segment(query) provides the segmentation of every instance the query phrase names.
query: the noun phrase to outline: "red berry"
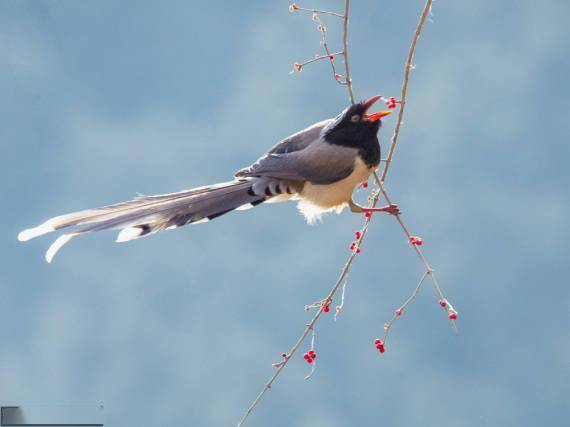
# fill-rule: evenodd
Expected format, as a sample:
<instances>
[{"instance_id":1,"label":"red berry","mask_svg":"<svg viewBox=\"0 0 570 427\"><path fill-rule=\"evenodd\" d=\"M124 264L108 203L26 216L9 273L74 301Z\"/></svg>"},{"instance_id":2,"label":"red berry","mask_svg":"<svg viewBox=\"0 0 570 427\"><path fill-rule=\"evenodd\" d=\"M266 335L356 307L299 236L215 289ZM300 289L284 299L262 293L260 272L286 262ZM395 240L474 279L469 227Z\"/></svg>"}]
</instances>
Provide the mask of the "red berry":
<instances>
[{"instance_id":1,"label":"red berry","mask_svg":"<svg viewBox=\"0 0 570 427\"><path fill-rule=\"evenodd\" d=\"M452 312L453 313L451 313L448 315L449 319L454 320L458 319L457 318L457 314Z\"/></svg>"},{"instance_id":2,"label":"red berry","mask_svg":"<svg viewBox=\"0 0 570 427\"><path fill-rule=\"evenodd\" d=\"M424 243L423 242L421 238L422 237L416 236L410 236L409 240L411 244L416 246L420 246Z\"/></svg>"},{"instance_id":3,"label":"red berry","mask_svg":"<svg viewBox=\"0 0 570 427\"><path fill-rule=\"evenodd\" d=\"M385 351L385 349L383 345L380 345L377 347L380 353L384 353Z\"/></svg>"},{"instance_id":4,"label":"red berry","mask_svg":"<svg viewBox=\"0 0 570 427\"><path fill-rule=\"evenodd\" d=\"M367 183L366 181L362 183L362 188L364 188L364 189L368 188L368 181Z\"/></svg>"},{"instance_id":5,"label":"red berry","mask_svg":"<svg viewBox=\"0 0 570 427\"><path fill-rule=\"evenodd\" d=\"M370 211L366 211L364 215L365 215L366 218L371 218L372 214Z\"/></svg>"},{"instance_id":6,"label":"red berry","mask_svg":"<svg viewBox=\"0 0 570 427\"><path fill-rule=\"evenodd\" d=\"M397 315L395 316L399 316L398 317L402 315L403 311L402 309L397 309L399 310L396 310L395 314Z\"/></svg>"},{"instance_id":7,"label":"red berry","mask_svg":"<svg viewBox=\"0 0 570 427\"><path fill-rule=\"evenodd\" d=\"M361 250L358 246L356 249L356 253L359 254L361 253Z\"/></svg>"},{"instance_id":8,"label":"red berry","mask_svg":"<svg viewBox=\"0 0 570 427\"><path fill-rule=\"evenodd\" d=\"M360 239L361 235L362 235L361 231L356 231L355 234L356 239Z\"/></svg>"},{"instance_id":9,"label":"red berry","mask_svg":"<svg viewBox=\"0 0 570 427\"><path fill-rule=\"evenodd\" d=\"M316 352L312 349L310 350L309 350L307 354L312 357L312 355L316 354L314 353Z\"/></svg>"},{"instance_id":10,"label":"red berry","mask_svg":"<svg viewBox=\"0 0 570 427\"><path fill-rule=\"evenodd\" d=\"M329 305L325 305L323 310L326 314L327 313L331 310L330 309Z\"/></svg>"},{"instance_id":11,"label":"red berry","mask_svg":"<svg viewBox=\"0 0 570 427\"><path fill-rule=\"evenodd\" d=\"M342 75L340 74L335 74L335 78L337 79L341 79L342 77Z\"/></svg>"},{"instance_id":12,"label":"red berry","mask_svg":"<svg viewBox=\"0 0 570 427\"><path fill-rule=\"evenodd\" d=\"M378 338L377 338L374 340L374 344L377 345L383 344L382 343L382 341Z\"/></svg>"},{"instance_id":13,"label":"red berry","mask_svg":"<svg viewBox=\"0 0 570 427\"><path fill-rule=\"evenodd\" d=\"M442 299L442 300L439 301L440 306L444 308L445 308L447 304L446 305L446 301Z\"/></svg>"},{"instance_id":14,"label":"red berry","mask_svg":"<svg viewBox=\"0 0 570 427\"><path fill-rule=\"evenodd\" d=\"M281 356L282 358L286 358L287 356L287 354L286 353L282 353Z\"/></svg>"},{"instance_id":15,"label":"red berry","mask_svg":"<svg viewBox=\"0 0 570 427\"><path fill-rule=\"evenodd\" d=\"M334 55L330 54L332 55L329 55L329 59L332 61L334 59Z\"/></svg>"},{"instance_id":16,"label":"red berry","mask_svg":"<svg viewBox=\"0 0 570 427\"><path fill-rule=\"evenodd\" d=\"M356 246L354 242L352 244L351 242L350 249L352 251L354 250Z\"/></svg>"}]
</instances>

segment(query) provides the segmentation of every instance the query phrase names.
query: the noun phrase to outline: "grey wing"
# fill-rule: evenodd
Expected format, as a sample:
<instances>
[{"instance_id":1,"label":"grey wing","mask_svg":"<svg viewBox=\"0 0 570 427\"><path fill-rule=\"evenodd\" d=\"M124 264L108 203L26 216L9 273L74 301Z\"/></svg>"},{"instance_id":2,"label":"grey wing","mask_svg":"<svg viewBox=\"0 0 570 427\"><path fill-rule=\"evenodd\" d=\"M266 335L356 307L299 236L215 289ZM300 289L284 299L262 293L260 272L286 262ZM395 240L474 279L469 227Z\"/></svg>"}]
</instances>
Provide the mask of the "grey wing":
<instances>
[{"instance_id":1,"label":"grey wing","mask_svg":"<svg viewBox=\"0 0 570 427\"><path fill-rule=\"evenodd\" d=\"M357 149L329 144L324 141L321 136L321 131L331 120L327 120L291 136L277 145L252 165L237 172L235 177L270 177L281 179L307 181L317 184L329 184L345 178L351 174L354 169L356 157L358 153Z\"/></svg>"}]
</instances>

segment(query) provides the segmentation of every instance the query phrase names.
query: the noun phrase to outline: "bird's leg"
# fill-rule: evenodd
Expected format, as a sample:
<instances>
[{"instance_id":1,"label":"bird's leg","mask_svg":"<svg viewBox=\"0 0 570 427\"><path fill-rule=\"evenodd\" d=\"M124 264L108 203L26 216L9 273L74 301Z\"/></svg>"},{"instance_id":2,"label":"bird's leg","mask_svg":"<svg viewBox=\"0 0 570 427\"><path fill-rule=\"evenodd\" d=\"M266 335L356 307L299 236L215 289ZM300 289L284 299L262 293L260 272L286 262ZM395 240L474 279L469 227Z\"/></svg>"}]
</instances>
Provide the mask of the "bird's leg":
<instances>
[{"instance_id":1,"label":"bird's leg","mask_svg":"<svg viewBox=\"0 0 570 427\"><path fill-rule=\"evenodd\" d=\"M397 205L393 204L389 204L389 205L378 208L370 208L361 206L356 203L352 200L349 202L349 206L352 212L356 213L360 213L385 212L394 215L399 215L400 211Z\"/></svg>"}]
</instances>

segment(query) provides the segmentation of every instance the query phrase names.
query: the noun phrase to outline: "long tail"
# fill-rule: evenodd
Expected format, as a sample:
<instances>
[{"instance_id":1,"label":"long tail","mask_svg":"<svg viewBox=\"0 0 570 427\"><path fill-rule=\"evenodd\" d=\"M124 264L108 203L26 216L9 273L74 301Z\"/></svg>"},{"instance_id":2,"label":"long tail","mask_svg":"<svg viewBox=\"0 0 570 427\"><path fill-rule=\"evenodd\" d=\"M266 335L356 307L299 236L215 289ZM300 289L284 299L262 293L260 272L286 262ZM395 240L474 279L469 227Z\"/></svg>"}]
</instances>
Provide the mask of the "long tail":
<instances>
[{"instance_id":1,"label":"long tail","mask_svg":"<svg viewBox=\"0 0 570 427\"><path fill-rule=\"evenodd\" d=\"M50 219L39 226L22 231L18 236L19 241L26 241L50 232L70 227L76 227L70 232L62 235L50 246L45 255L46 261L50 262L61 247L74 238L85 233L110 229L121 229L117 237L116 242L124 242L150 235L159 231L183 226L189 224L211 220L235 209L241 210L256 206L275 194L266 189L279 187L280 183L263 178L247 178L169 194L150 196L142 196L134 200L59 216Z\"/></svg>"}]
</instances>

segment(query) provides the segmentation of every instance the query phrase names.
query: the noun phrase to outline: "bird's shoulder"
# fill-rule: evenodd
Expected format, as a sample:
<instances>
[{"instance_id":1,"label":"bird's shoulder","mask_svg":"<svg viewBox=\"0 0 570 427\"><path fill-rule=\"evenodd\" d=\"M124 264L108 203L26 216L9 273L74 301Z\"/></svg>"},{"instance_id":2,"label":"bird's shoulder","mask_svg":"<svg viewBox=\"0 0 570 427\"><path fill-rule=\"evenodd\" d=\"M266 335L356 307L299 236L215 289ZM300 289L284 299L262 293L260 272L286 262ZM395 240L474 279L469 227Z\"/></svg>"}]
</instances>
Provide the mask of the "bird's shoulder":
<instances>
[{"instance_id":1,"label":"bird's shoulder","mask_svg":"<svg viewBox=\"0 0 570 427\"><path fill-rule=\"evenodd\" d=\"M307 128L293 134L279 142L268 151L268 154L285 154L302 150L306 148L320 138L322 130L333 120L331 118L311 125Z\"/></svg>"},{"instance_id":2,"label":"bird's shoulder","mask_svg":"<svg viewBox=\"0 0 570 427\"><path fill-rule=\"evenodd\" d=\"M321 132L328 124L332 122L332 119L328 119L314 124L300 131L293 134L282 140L271 148L253 164L247 167L243 168L236 172L235 176L237 177L250 175L255 173L256 171L264 161L269 158L280 157L287 157L289 154L298 152L305 149L321 139Z\"/></svg>"}]
</instances>

